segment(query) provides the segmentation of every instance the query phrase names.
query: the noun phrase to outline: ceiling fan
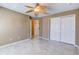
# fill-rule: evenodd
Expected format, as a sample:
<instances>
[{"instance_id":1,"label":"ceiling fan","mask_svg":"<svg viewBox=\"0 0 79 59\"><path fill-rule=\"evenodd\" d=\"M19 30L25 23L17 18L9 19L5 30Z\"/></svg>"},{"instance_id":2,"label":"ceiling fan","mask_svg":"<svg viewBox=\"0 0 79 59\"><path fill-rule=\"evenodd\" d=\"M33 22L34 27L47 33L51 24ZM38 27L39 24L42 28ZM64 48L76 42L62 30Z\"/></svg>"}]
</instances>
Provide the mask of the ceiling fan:
<instances>
[{"instance_id":1,"label":"ceiling fan","mask_svg":"<svg viewBox=\"0 0 79 59\"><path fill-rule=\"evenodd\" d=\"M38 16L40 14L48 14L47 11L47 10L46 6L42 5L38 3L36 3L35 7L29 6L25 6L28 8L29 8L31 9L25 12L28 13L33 12L35 16Z\"/></svg>"}]
</instances>

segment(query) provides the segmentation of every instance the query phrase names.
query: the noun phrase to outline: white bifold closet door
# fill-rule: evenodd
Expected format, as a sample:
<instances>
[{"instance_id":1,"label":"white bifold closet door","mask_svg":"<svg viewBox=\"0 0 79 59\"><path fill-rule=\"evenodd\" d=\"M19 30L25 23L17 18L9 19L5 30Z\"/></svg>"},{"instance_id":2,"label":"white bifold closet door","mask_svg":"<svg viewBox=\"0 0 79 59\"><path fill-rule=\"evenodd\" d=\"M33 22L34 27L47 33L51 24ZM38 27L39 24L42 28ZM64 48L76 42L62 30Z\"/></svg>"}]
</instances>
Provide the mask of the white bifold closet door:
<instances>
[{"instance_id":1,"label":"white bifold closet door","mask_svg":"<svg viewBox=\"0 0 79 59\"><path fill-rule=\"evenodd\" d=\"M75 44L75 15L67 15L69 16L65 16L61 17L61 42L67 42L65 43Z\"/></svg>"},{"instance_id":2,"label":"white bifold closet door","mask_svg":"<svg viewBox=\"0 0 79 59\"><path fill-rule=\"evenodd\" d=\"M54 40L67 43L74 44L75 44L75 15L66 15L68 16L63 16L59 17L51 18L50 25L50 40Z\"/></svg>"},{"instance_id":3,"label":"white bifold closet door","mask_svg":"<svg viewBox=\"0 0 79 59\"><path fill-rule=\"evenodd\" d=\"M50 40L53 40L60 41L60 18L58 17L54 17L56 18L51 18L50 23Z\"/></svg>"}]
</instances>

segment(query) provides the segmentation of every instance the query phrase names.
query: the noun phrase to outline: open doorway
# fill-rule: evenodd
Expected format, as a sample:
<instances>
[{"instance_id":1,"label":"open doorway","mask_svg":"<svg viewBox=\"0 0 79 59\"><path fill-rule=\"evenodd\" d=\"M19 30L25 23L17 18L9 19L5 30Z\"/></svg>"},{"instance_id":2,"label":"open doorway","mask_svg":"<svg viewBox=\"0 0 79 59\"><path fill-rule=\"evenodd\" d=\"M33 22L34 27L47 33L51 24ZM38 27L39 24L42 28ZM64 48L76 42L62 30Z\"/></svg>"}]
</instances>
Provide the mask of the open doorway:
<instances>
[{"instance_id":1,"label":"open doorway","mask_svg":"<svg viewBox=\"0 0 79 59\"><path fill-rule=\"evenodd\" d=\"M35 38L39 38L39 20L35 20L34 19L30 20L30 35L32 39Z\"/></svg>"}]
</instances>

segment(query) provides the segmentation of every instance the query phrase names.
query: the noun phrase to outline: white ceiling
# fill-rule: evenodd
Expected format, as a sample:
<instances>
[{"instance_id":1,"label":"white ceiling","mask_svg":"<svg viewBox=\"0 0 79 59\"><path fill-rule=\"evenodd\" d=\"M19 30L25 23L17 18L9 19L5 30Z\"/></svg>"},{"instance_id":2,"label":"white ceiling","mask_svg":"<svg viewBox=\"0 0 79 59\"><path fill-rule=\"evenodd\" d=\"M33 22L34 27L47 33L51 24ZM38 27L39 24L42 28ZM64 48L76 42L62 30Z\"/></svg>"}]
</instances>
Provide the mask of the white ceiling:
<instances>
[{"instance_id":1,"label":"white ceiling","mask_svg":"<svg viewBox=\"0 0 79 59\"><path fill-rule=\"evenodd\" d=\"M41 14L37 17L41 17L53 14L61 12L75 9L79 8L79 3L39 3L45 6L47 6L48 10L48 13L50 14ZM0 6L13 10L24 14L29 15L33 17L34 17L36 16L32 13L24 13L30 9L24 6L33 6L34 8L35 4L36 3L0 3Z\"/></svg>"}]
</instances>

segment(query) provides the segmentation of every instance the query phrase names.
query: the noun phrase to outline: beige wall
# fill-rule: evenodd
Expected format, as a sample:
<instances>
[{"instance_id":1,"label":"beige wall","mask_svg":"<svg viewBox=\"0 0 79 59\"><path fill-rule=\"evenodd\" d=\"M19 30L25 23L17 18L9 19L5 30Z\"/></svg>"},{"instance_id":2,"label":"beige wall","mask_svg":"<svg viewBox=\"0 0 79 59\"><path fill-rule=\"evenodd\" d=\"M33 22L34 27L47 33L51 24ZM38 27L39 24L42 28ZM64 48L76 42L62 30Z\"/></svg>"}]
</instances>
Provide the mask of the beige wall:
<instances>
[{"instance_id":1,"label":"beige wall","mask_svg":"<svg viewBox=\"0 0 79 59\"><path fill-rule=\"evenodd\" d=\"M13 42L25 39L29 38L29 23L28 16L18 13L14 11L9 10L5 8L0 7L0 45L1 45Z\"/></svg>"},{"instance_id":2,"label":"beige wall","mask_svg":"<svg viewBox=\"0 0 79 59\"><path fill-rule=\"evenodd\" d=\"M42 37L42 19L39 19L39 36Z\"/></svg>"},{"instance_id":3,"label":"beige wall","mask_svg":"<svg viewBox=\"0 0 79 59\"><path fill-rule=\"evenodd\" d=\"M40 36L47 39L49 38L49 20L48 22L49 18L47 17L43 18L41 18L40 21Z\"/></svg>"}]
</instances>

